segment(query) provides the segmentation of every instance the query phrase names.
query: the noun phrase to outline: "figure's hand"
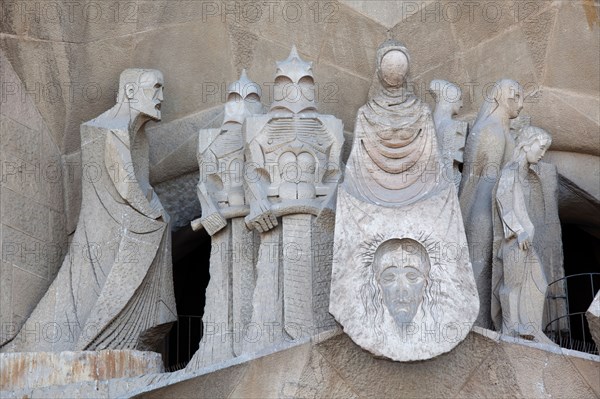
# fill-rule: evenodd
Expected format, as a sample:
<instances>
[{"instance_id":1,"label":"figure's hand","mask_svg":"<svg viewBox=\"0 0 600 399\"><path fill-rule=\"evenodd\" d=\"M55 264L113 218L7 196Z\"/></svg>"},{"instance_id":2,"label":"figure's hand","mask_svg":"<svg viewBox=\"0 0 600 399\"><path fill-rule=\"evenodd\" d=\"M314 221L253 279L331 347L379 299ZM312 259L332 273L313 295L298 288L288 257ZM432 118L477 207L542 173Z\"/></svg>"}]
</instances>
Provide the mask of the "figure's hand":
<instances>
[{"instance_id":1,"label":"figure's hand","mask_svg":"<svg viewBox=\"0 0 600 399\"><path fill-rule=\"evenodd\" d=\"M517 239L519 246L520 249L524 251L528 250L531 245L531 239L528 233L527 232L523 232L518 235Z\"/></svg>"},{"instance_id":2,"label":"figure's hand","mask_svg":"<svg viewBox=\"0 0 600 399\"><path fill-rule=\"evenodd\" d=\"M271 210L270 203L266 200L262 200L257 202L258 210L258 216L254 217L250 221L252 225L258 232L262 233L268 231L272 229L278 225L277 219Z\"/></svg>"},{"instance_id":3,"label":"figure's hand","mask_svg":"<svg viewBox=\"0 0 600 399\"><path fill-rule=\"evenodd\" d=\"M208 234L212 236L221 230L226 227L227 223L226 219L218 212L214 212L200 219L203 227L204 227Z\"/></svg>"}]
</instances>

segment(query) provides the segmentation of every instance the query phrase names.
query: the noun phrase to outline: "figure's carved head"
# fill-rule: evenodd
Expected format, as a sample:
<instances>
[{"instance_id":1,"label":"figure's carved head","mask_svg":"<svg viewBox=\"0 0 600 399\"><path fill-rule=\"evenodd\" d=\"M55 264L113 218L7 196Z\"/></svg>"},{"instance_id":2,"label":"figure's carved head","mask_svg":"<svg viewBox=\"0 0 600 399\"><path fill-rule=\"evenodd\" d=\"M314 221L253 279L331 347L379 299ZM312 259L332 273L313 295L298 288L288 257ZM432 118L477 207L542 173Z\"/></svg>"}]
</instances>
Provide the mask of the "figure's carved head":
<instances>
[{"instance_id":1,"label":"figure's carved head","mask_svg":"<svg viewBox=\"0 0 600 399\"><path fill-rule=\"evenodd\" d=\"M384 304L398 325L412 321L424 299L426 286L429 279L430 264L429 257L425 248L415 240L406 239L392 239L384 242L376 249L373 261L373 270L378 284L381 290Z\"/></svg>"},{"instance_id":2,"label":"figure's carved head","mask_svg":"<svg viewBox=\"0 0 600 399\"><path fill-rule=\"evenodd\" d=\"M431 81L429 89L433 96L437 104L436 107L444 108L452 115L456 115L463 106L462 90L453 83L443 80L437 79Z\"/></svg>"},{"instance_id":3,"label":"figure's carved head","mask_svg":"<svg viewBox=\"0 0 600 399\"><path fill-rule=\"evenodd\" d=\"M487 93L485 93L486 97L484 102L481 107L475 124L486 119L498 110L503 110L510 120L518 117L518 116L523 107L524 95L524 91L521 85L516 81L509 79L501 79L495 83Z\"/></svg>"},{"instance_id":4,"label":"figure's carved head","mask_svg":"<svg viewBox=\"0 0 600 399\"><path fill-rule=\"evenodd\" d=\"M509 79L502 79L495 84L493 97L496 103L501 107L506 108L509 118L516 118L519 114L523 107L524 95L524 91L521 85L516 81Z\"/></svg>"},{"instance_id":5,"label":"figure's carved head","mask_svg":"<svg viewBox=\"0 0 600 399\"><path fill-rule=\"evenodd\" d=\"M393 39L389 39L380 46L377 53L377 74L381 83L385 88L392 89L401 88L405 83L409 72L410 58L406 47Z\"/></svg>"},{"instance_id":6,"label":"figure's carved head","mask_svg":"<svg viewBox=\"0 0 600 399\"><path fill-rule=\"evenodd\" d=\"M277 68L274 87L274 100L270 110L281 109L286 109L294 113L298 113L309 110L316 111L316 106L314 82L312 67L312 62L306 62L300 58L294 45L287 60L277 62Z\"/></svg>"},{"instance_id":7,"label":"figure's carved head","mask_svg":"<svg viewBox=\"0 0 600 399\"><path fill-rule=\"evenodd\" d=\"M364 312L364 322L369 324L377 336L386 339L386 334L383 327L385 323L384 313L386 308L395 325L401 329L411 323L420 322L416 318L418 314L425 320L432 320L435 324L440 320L439 305L439 294L442 282L437 280L431 268L432 264L439 265L439 259L436 253L439 243L422 235L418 240L407 238L398 238L386 239L381 235L377 235L361 245L361 255L363 267L361 277L364 281L359 292Z\"/></svg>"},{"instance_id":8,"label":"figure's carved head","mask_svg":"<svg viewBox=\"0 0 600 399\"><path fill-rule=\"evenodd\" d=\"M227 101L225 105L225 110L224 123L232 122L242 124L247 117L256 114L261 113L262 109L261 98L261 89L259 85L248 78L246 71L244 68L238 81L231 83L228 88L227 97Z\"/></svg>"},{"instance_id":9,"label":"figure's carved head","mask_svg":"<svg viewBox=\"0 0 600 399\"><path fill-rule=\"evenodd\" d=\"M521 134L518 136L517 143L514 154L514 158L517 159L523 155L529 164L537 164L550 146L552 142L551 136L544 130L540 128L532 126L526 126L521 130Z\"/></svg>"},{"instance_id":10,"label":"figure's carved head","mask_svg":"<svg viewBox=\"0 0 600 399\"><path fill-rule=\"evenodd\" d=\"M128 104L130 109L137 111L144 115L156 120L161 120L161 104L163 100L163 86L164 82L162 73L159 70L131 68L123 71L120 76L119 89L117 101L118 104Z\"/></svg>"}]
</instances>

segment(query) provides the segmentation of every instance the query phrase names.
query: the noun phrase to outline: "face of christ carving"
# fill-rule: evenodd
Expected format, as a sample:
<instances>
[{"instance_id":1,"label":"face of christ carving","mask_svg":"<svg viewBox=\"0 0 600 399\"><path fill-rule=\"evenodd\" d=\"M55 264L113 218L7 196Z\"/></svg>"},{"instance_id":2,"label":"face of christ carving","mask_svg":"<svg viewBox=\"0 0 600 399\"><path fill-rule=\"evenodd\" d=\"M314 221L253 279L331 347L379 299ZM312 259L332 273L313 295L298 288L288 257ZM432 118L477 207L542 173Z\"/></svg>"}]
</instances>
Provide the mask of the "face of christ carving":
<instances>
[{"instance_id":1,"label":"face of christ carving","mask_svg":"<svg viewBox=\"0 0 600 399\"><path fill-rule=\"evenodd\" d=\"M415 241L408 239L393 239L382 243L375 252L373 263L373 268L376 275L376 279L382 294L383 302L390 314L398 325L412 321L416 314L423 300L427 283L429 276L430 262L425 248Z\"/></svg>"}]
</instances>

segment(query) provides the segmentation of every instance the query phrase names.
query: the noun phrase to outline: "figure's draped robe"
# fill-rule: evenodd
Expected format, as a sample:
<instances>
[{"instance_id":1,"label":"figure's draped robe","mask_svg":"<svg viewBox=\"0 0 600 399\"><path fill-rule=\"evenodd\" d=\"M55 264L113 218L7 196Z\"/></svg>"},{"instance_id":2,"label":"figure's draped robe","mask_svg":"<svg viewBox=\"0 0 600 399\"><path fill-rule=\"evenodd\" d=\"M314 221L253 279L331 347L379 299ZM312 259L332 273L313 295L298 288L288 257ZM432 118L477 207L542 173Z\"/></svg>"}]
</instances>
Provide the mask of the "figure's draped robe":
<instances>
[{"instance_id":1,"label":"figure's draped robe","mask_svg":"<svg viewBox=\"0 0 600 399\"><path fill-rule=\"evenodd\" d=\"M517 172L518 165L514 163L508 164L503 170L498 185L494 207L494 259L492 273L492 291L491 316L497 330L512 329L526 335L534 335L546 341L543 331L546 324L559 315L565 314L564 303L558 302L550 302L549 317L543 314L546 304L547 284L564 277L561 246L554 244L561 241L560 226L558 215L557 173L556 166L541 162L529 169L527 178L521 182ZM505 239L518 229L522 229L534 236L528 251L520 251L516 236ZM552 296L560 298L564 296L565 287L560 282L552 286ZM552 329L557 329L558 325L552 325Z\"/></svg>"},{"instance_id":2,"label":"figure's draped robe","mask_svg":"<svg viewBox=\"0 0 600 399\"><path fill-rule=\"evenodd\" d=\"M10 351L62 351L116 349L155 349L177 318L173 288L170 228L158 209L147 199L147 195L154 195L148 179L148 143L142 128L137 134L134 145L130 146L128 129L108 128L95 124L100 117L83 125L81 129L82 145L82 204L77 227L69 246L69 250L55 279L16 337L6 349ZM52 335L31 334L32 330L40 332L47 326L52 326Z\"/></svg>"}]
</instances>

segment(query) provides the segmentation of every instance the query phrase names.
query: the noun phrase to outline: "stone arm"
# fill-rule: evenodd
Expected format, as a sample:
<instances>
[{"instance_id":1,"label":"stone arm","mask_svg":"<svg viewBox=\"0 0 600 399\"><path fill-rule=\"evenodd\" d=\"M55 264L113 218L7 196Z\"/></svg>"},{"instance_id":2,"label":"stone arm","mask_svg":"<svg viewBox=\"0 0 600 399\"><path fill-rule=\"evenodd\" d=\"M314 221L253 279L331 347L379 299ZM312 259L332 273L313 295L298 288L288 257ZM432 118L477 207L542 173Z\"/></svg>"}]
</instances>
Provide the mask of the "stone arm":
<instances>
[{"instance_id":1,"label":"stone arm","mask_svg":"<svg viewBox=\"0 0 600 399\"><path fill-rule=\"evenodd\" d=\"M265 191L263 186L265 178L268 178L268 173L265 167L262 149L255 139L246 147L246 170L244 174L245 185L247 188L247 198L250 202L250 213L246 218L246 222L252 225L258 232L266 232L278 225L277 218L273 213Z\"/></svg>"},{"instance_id":2,"label":"stone arm","mask_svg":"<svg viewBox=\"0 0 600 399\"><path fill-rule=\"evenodd\" d=\"M150 187L147 193L144 193L135 175L135 166L132 159L131 151L128 145L121 140L114 131L110 131L106 136L105 149L105 165L111 180L120 196L132 207L142 214L151 218L156 219L164 217L166 221L168 217L158 197L152 188Z\"/></svg>"},{"instance_id":3,"label":"stone arm","mask_svg":"<svg viewBox=\"0 0 600 399\"><path fill-rule=\"evenodd\" d=\"M200 178L197 187L197 195L201 205L202 212L202 216L200 220L206 231L212 236L224 228L227 224L226 220L221 214L217 205L209 193L208 188L208 180L216 174L209 172L217 170L218 164L218 159L209 148L203 153L198 155L198 159L200 174Z\"/></svg>"},{"instance_id":4,"label":"stone arm","mask_svg":"<svg viewBox=\"0 0 600 399\"><path fill-rule=\"evenodd\" d=\"M499 215L502 221L504 236L505 240L516 238L520 248L524 250L528 249L532 239L524 226L524 223L519 216L518 208L526 206L523 204L518 204L519 196L515 189L516 180L517 176L517 172L509 165L503 169L496 193L496 202L498 206Z\"/></svg>"}]
</instances>

